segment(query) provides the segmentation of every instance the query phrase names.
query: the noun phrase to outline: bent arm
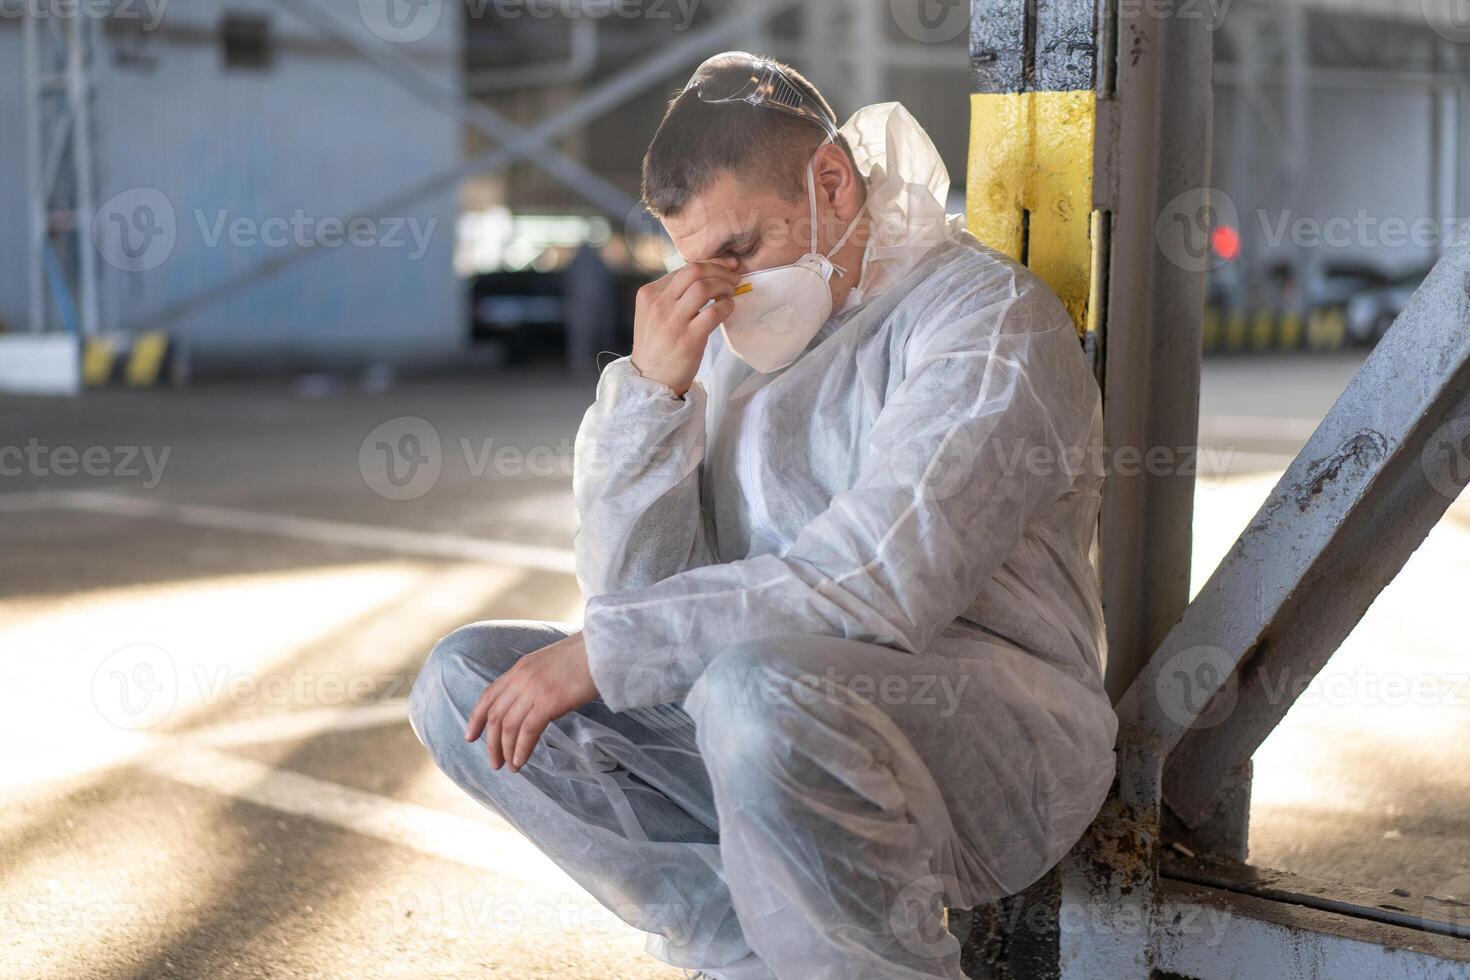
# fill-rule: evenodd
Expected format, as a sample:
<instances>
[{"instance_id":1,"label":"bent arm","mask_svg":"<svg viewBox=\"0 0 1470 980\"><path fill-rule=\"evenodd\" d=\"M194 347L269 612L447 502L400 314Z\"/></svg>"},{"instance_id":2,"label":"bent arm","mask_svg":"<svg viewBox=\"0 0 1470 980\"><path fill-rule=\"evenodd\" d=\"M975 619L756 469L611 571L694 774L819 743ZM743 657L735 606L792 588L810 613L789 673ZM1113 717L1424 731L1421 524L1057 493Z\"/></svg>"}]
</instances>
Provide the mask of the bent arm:
<instances>
[{"instance_id":1,"label":"bent arm","mask_svg":"<svg viewBox=\"0 0 1470 980\"><path fill-rule=\"evenodd\" d=\"M697 382L680 399L665 384L642 377L627 356L611 362L599 377L596 401L585 414L575 441L573 489L579 521L575 537L575 562L578 581L586 597L649 586L678 573L710 563L699 496L699 474L705 448L705 391Z\"/></svg>"}]
</instances>

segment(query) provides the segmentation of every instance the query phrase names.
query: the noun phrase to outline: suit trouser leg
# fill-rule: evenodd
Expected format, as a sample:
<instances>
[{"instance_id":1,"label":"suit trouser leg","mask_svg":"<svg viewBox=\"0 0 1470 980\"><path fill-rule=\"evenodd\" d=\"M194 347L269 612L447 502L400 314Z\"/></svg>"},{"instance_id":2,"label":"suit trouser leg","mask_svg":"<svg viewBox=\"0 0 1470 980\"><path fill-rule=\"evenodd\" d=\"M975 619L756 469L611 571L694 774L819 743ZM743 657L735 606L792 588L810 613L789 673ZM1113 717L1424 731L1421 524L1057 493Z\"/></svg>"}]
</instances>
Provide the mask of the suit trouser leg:
<instances>
[{"instance_id":1,"label":"suit trouser leg","mask_svg":"<svg viewBox=\"0 0 1470 980\"><path fill-rule=\"evenodd\" d=\"M566 636L568 629L548 622L479 622L452 632L437 644L414 685L409 712L413 728L441 770L477 801L506 819L606 907L628 923L650 934L649 952L673 965L712 971L729 980L769 978L773 975L749 950L724 883L713 794L689 716L672 704L614 713L598 700L553 722L519 774L490 768L482 739L470 744L462 739L469 713L485 687L524 655Z\"/></svg>"},{"instance_id":2,"label":"suit trouser leg","mask_svg":"<svg viewBox=\"0 0 1470 980\"><path fill-rule=\"evenodd\" d=\"M783 980L961 980L958 943L942 924L944 907L967 908L1025 888L1063 855L1090 822L1112 781L1114 720L1106 698L1016 650L979 648L972 656L917 655L888 647L822 635L793 634L737 643L713 658L683 704L697 724L697 742L713 783L725 877L745 936L756 954Z\"/></svg>"}]
</instances>

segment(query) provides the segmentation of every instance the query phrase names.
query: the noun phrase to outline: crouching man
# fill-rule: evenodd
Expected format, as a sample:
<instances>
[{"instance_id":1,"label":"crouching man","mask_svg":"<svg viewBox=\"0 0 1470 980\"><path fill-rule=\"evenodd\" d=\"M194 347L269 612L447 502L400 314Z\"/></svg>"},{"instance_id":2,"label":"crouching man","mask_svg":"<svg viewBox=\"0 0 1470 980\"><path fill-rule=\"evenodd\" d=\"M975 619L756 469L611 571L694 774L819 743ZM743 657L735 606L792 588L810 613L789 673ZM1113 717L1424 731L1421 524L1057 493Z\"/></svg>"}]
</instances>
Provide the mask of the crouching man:
<instances>
[{"instance_id":1,"label":"crouching man","mask_svg":"<svg viewBox=\"0 0 1470 980\"><path fill-rule=\"evenodd\" d=\"M1027 887L1070 849L1096 813L1112 780L1116 720L1101 683L1104 633L1090 550L1099 507L1100 397L1063 304L1027 270L975 242L944 209L949 179L929 139L899 104L869 105L839 128L824 98L792 69L738 51L709 59L670 105L644 160L644 198L688 264L639 291L633 353L603 370L576 441L577 573L588 602L581 632L551 623L485 622L455 630L435 647L412 693L411 723L441 769L469 794L511 823L608 908L649 935L652 956L723 980L960 977L958 944L939 924L942 907L971 907Z\"/></svg>"}]
</instances>

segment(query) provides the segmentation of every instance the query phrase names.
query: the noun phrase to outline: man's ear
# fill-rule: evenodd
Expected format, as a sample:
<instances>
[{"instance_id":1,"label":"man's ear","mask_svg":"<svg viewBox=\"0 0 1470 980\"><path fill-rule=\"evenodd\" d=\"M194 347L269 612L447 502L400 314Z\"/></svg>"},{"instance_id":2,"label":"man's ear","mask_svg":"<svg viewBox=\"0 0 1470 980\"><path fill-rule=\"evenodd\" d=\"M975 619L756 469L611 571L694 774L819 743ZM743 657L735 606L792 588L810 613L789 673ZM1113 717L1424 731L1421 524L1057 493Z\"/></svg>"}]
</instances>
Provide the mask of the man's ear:
<instances>
[{"instance_id":1,"label":"man's ear","mask_svg":"<svg viewBox=\"0 0 1470 980\"><path fill-rule=\"evenodd\" d=\"M833 142L820 147L815 155L814 167L816 183L826 197L828 203L834 206L851 199L857 186L857 177L844 150Z\"/></svg>"}]
</instances>

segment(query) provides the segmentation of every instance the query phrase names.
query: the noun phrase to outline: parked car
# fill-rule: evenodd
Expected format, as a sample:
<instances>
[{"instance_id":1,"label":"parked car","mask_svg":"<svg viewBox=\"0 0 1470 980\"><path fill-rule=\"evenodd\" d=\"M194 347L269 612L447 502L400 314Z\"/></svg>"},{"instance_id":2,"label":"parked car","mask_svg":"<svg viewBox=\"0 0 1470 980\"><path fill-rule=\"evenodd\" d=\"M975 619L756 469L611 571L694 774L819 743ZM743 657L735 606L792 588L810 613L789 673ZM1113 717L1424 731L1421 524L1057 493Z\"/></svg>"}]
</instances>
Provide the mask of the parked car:
<instances>
[{"instance_id":1,"label":"parked car","mask_svg":"<svg viewBox=\"0 0 1470 980\"><path fill-rule=\"evenodd\" d=\"M566 349L566 270L543 271L527 270L487 272L471 279L471 337L476 342L497 342L503 345L511 363L524 363L532 359L555 358ZM610 348L622 354L631 349L633 307L636 291L647 281L647 277L632 273L614 272L617 311L616 343Z\"/></svg>"},{"instance_id":2,"label":"parked car","mask_svg":"<svg viewBox=\"0 0 1470 980\"><path fill-rule=\"evenodd\" d=\"M1377 343L1407 306L1410 299L1428 273L1428 268L1420 268L1401 275L1381 285L1360 291L1349 299L1346 306L1346 330L1348 338L1354 343L1371 346Z\"/></svg>"},{"instance_id":3,"label":"parked car","mask_svg":"<svg viewBox=\"0 0 1470 980\"><path fill-rule=\"evenodd\" d=\"M561 272L541 272L528 270L501 271L477 275L471 282L472 338L477 341L497 340L505 344L513 360L522 360L536 348L558 343L563 321L564 291Z\"/></svg>"},{"instance_id":4,"label":"parked car","mask_svg":"<svg viewBox=\"0 0 1470 980\"><path fill-rule=\"evenodd\" d=\"M1347 344L1375 344L1403 309L1427 272L1424 267L1401 273L1386 272L1382 267L1360 262L1332 262L1313 257L1302 269L1288 261L1276 261L1263 268L1258 286L1248 290L1233 267L1226 267L1210 277L1203 337L1205 350L1335 350Z\"/></svg>"},{"instance_id":5,"label":"parked car","mask_svg":"<svg viewBox=\"0 0 1470 980\"><path fill-rule=\"evenodd\" d=\"M1304 312L1343 307L1355 296L1387 285L1391 280L1382 269L1374 266L1355 263L1341 263L1313 262L1308 265L1302 296L1304 303Z\"/></svg>"}]
</instances>

